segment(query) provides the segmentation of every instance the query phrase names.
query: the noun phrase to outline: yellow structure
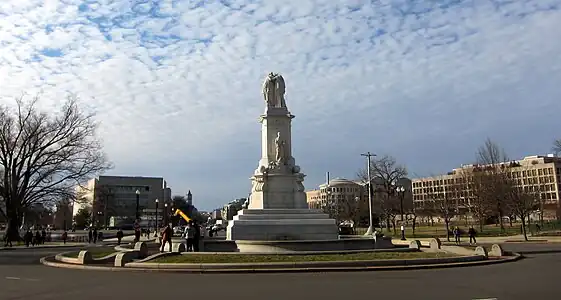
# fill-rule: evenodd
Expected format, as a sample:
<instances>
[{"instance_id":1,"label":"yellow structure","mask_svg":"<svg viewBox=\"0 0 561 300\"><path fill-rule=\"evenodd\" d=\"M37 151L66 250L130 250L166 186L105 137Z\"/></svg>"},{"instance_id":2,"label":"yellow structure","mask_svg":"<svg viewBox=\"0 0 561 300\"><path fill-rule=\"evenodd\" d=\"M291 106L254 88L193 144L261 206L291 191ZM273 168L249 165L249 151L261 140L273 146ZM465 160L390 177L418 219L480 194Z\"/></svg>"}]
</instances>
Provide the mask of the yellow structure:
<instances>
[{"instance_id":1,"label":"yellow structure","mask_svg":"<svg viewBox=\"0 0 561 300\"><path fill-rule=\"evenodd\" d=\"M561 176L561 158L550 154L546 156L533 155L525 157L521 160L504 163L513 178L517 180L519 186L527 190L539 193L542 200L544 211L544 219L561 218L560 204ZM453 201L458 209L468 209L470 205L470 200L473 195L465 186L461 184L464 177L465 172L469 172L475 168L482 166L472 165L464 165L445 175L414 179L412 183L414 207L423 207L423 202L432 200L436 197L442 198L446 194L446 198Z\"/></svg>"},{"instance_id":2,"label":"yellow structure","mask_svg":"<svg viewBox=\"0 0 561 300\"><path fill-rule=\"evenodd\" d=\"M179 209L175 209L174 217L175 216L179 215L188 223L192 221L192 219L190 218L183 212Z\"/></svg>"}]
</instances>

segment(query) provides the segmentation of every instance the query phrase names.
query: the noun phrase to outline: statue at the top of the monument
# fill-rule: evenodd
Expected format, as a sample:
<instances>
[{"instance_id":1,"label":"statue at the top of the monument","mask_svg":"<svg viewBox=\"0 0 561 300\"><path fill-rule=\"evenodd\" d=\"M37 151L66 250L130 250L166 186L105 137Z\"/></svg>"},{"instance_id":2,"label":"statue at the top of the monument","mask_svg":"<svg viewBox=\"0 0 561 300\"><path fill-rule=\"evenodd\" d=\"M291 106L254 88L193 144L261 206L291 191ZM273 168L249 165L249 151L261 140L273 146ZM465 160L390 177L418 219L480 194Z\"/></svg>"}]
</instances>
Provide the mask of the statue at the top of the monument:
<instances>
[{"instance_id":1,"label":"statue at the top of the monument","mask_svg":"<svg viewBox=\"0 0 561 300\"><path fill-rule=\"evenodd\" d=\"M286 157L285 148L286 143L285 142L282 138L280 132L277 132L277 137L275 138L276 156L276 161L279 165L284 162Z\"/></svg>"},{"instance_id":2,"label":"statue at the top of the monument","mask_svg":"<svg viewBox=\"0 0 561 300\"><path fill-rule=\"evenodd\" d=\"M285 108L286 104L284 97L285 91L285 82L283 77L279 74L274 73L270 72L267 76L264 81L262 90L265 102L266 102L268 107Z\"/></svg>"}]
</instances>

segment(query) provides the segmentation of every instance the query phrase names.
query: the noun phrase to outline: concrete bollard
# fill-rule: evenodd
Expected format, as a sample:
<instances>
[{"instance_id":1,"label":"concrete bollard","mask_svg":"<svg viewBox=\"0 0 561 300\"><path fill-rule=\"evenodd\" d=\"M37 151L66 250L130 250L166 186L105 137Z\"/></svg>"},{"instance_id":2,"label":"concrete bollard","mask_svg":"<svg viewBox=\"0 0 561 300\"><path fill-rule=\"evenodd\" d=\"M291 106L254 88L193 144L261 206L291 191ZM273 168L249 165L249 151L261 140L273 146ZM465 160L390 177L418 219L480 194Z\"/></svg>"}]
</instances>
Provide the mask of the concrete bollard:
<instances>
[{"instance_id":1,"label":"concrete bollard","mask_svg":"<svg viewBox=\"0 0 561 300\"><path fill-rule=\"evenodd\" d=\"M420 250L421 248L421 242L418 240L414 240L410 242L409 247L409 248L414 249Z\"/></svg>"},{"instance_id":2,"label":"concrete bollard","mask_svg":"<svg viewBox=\"0 0 561 300\"><path fill-rule=\"evenodd\" d=\"M134 246L134 250L137 254L139 259L140 258L144 258L148 256L148 247L145 242L136 242Z\"/></svg>"},{"instance_id":3,"label":"concrete bollard","mask_svg":"<svg viewBox=\"0 0 561 300\"><path fill-rule=\"evenodd\" d=\"M85 265L93 262L93 258L91 252L90 252L87 250L83 250L79 252L78 259L79 264Z\"/></svg>"},{"instance_id":4,"label":"concrete bollard","mask_svg":"<svg viewBox=\"0 0 561 300\"><path fill-rule=\"evenodd\" d=\"M431 250L440 250L442 244L439 238L434 238L430 240L429 245Z\"/></svg>"},{"instance_id":5,"label":"concrete bollard","mask_svg":"<svg viewBox=\"0 0 561 300\"><path fill-rule=\"evenodd\" d=\"M491 248L491 250L488 254L491 256L499 257L504 256L504 252L501 246L497 244L493 244Z\"/></svg>"},{"instance_id":6,"label":"concrete bollard","mask_svg":"<svg viewBox=\"0 0 561 300\"><path fill-rule=\"evenodd\" d=\"M115 258L114 265L116 267L125 267L126 264L133 261L137 256L138 255L136 251L134 252L124 252L117 254Z\"/></svg>"},{"instance_id":7,"label":"concrete bollard","mask_svg":"<svg viewBox=\"0 0 561 300\"><path fill-rule=\"evenodd\" d=\"M488 257L488 253L486 249L485 248L481 246L477 246L475 249L475 255L479 255L481 256Z\"/></svg>"},{"instance_id":8,"label":"concrete bollard","mask_svg":"<svg viewBox=\"0 0 561 300\"><path fill-rule=\"evenodd\" d=\"M173 252L175 252L182 253L186 251L186 247L185 243L174 243L173 246Z\"/></svg>"}]
</instances>

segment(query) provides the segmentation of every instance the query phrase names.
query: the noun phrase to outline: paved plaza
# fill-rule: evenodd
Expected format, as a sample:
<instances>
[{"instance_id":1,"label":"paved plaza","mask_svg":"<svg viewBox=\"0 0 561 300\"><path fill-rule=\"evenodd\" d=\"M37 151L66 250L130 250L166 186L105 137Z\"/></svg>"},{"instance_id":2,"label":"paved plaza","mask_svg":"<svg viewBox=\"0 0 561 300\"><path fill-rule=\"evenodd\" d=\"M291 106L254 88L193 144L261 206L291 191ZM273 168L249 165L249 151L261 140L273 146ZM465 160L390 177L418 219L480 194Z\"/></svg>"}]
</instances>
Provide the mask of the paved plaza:
<instances>
[{"instance_id":1,"label":"paved plaza","mask_svg":"<svg viewBox=\"0 0 561 300\"><path fill-rule=\"evenodd\" d=\"M210 297L220 299L231 297L235 299L263 299L263 294L268 299L344 299L361 295L367 298L388 299L478 299L494 298L512 300L523 299L558 299L558 272L561 268L561 244L506 244L505 249L529 253L527 258L517 262L493 265L457 268L403 271L319 273L247 274L195 274L89 271L52 268L37 264L40 257L56 253L56 249L9 251L0 251L0 299L6 300L13 299L100 299L104 297L130 299L159 299L163 297L177 298L190 297L201 299Z\"/></svg>"}]
</instances>

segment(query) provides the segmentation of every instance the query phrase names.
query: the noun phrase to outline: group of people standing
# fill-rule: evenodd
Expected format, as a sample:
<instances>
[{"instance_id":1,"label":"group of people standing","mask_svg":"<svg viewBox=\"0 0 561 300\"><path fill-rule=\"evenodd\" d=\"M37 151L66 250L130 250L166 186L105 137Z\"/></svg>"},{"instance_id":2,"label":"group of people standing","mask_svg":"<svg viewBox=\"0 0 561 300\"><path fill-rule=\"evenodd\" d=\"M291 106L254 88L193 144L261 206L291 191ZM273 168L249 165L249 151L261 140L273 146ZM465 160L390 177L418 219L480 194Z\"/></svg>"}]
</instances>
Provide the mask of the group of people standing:
<instances>
[{"instance_id":1,"label":"group of people standing","mask_svg":"<svg viewBox=\"0 0 561 300\"><path fill-rule=\"evenodd\" d=\"M45 229L40 230L42 231L36 230L34 234L30 228L29 228L24 235L23 239L26 246L26 247L40 245L45 243L47 239L47 233ZM10 243L11 245L11 240Z\"/></svg>"},{"instance_id":2,"label":"group of people standing","mask_svg":"<svg viewBox=\"0 0 561 300\"><path fill-rule=\"evenodd\" d=\"M472 226L468 229L469 243L470 245L475 244L477 243L476 239L476 235L477 233L473 226ZM455 239L455 243L458 245L460 245L461 241L461 236L463 231L457 225L453 230L453 234Z\"/></svg>"},{"instance_id":3,"label":"group of people standing","mask_svg":"<svg viewBox=\"0 0 561 300\"><path fill-rule=\"evenodd\" d=\"M199 242L201 238L201 228L196 222L190 221L186 226L183 233L183 237L186 241L186 252L199 252ZM173 230L169 224L163 228L161 232L161 245L160 252L164 252L165 245L169 243L169 251L172 252L172 244Z\"/></svg>"}]
</instances>

